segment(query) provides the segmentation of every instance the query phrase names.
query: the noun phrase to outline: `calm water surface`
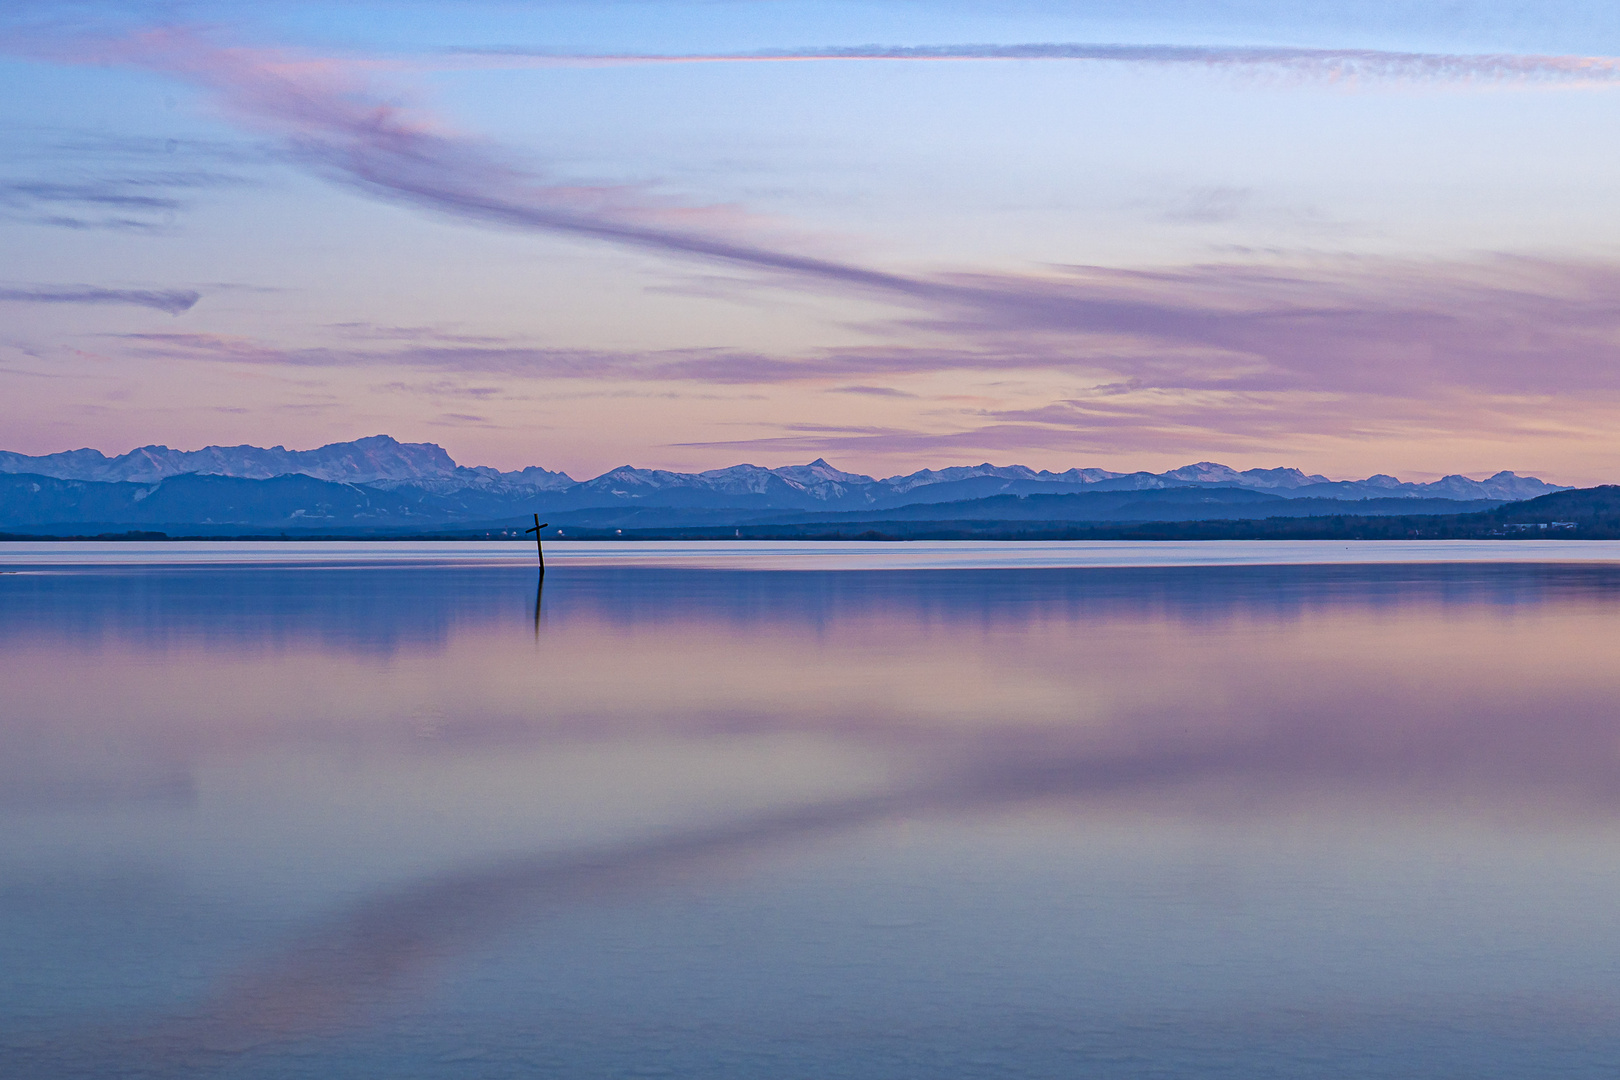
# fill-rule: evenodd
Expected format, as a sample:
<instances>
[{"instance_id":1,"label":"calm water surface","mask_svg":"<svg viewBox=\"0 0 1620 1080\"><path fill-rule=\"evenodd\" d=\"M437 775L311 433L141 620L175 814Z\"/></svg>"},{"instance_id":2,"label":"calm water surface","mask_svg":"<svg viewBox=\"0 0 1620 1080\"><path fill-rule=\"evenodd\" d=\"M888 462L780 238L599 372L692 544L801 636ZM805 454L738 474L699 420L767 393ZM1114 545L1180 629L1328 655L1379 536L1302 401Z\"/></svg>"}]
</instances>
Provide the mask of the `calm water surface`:
<instances>
[{"instance_id":1,"label":"calm water surface","mask_svg":"<svg viewBox=\"0 0 1620 1080\"><path fill-rule=\"evenodd\" d=\"M1566 543L1477 545L559 545L538 598L531 549L502 545L8 545L0 549L0 983L0 1077L41 1077L907 1077L1613 1077L1620 1039L1620 546Z\"/></svg>"}]
</instances>

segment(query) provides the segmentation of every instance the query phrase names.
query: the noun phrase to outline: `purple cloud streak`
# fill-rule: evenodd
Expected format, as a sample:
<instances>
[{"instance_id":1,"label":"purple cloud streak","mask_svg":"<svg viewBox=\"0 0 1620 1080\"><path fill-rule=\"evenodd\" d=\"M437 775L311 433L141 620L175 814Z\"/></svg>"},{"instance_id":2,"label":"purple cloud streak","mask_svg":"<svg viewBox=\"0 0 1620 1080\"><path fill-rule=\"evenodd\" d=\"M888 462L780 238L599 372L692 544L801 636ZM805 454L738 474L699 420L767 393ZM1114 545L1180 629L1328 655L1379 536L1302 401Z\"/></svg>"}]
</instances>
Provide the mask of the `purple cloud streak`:
<instances>
[{"instance_id":1,"label":"purple cloud streak","mask_svg":"<svg viewBox=\"0 0 1620 1080\"><path fill-rule=\"evenodd\" d=\"M0 302L55 304L130 305L145 307L176 315L189 310L199 301L201 294L191 290L111 289L82 285L70 286L37 286L0 288Z\"/></svg>"},{"instance_id":2,"label":"purple cloud streak","mask_svg":"<svg viewBox=\"0 0 1620 1080\"><path fill-rule=\"evenodd\" d=\"M359 63L297 57L273 50L216 45L183 28L144 31L121 39L30 39L14 35L0 43L14 53L65 63L114 63L157 71L206 88L242 119L282 136L293 159L326 177L383 198L466 219L515 228L581 236L853 288L905 297L916 285L905 276L753 244L727 234L743 222L737 211L661 203L635 188L547 184L508 161L493 146L449 131L427 117L413 115L358 80Z\"/></svg>"},{"instance_id":3,"label":"purple cloud streak","mask_svg":"<svg viewBox=\"0 0 1620 1080\"><path fill-rule=\"evenodd\" d=\"M1257 394L1305 391L1418 398L1453 389L1499 395L1620 390L1620 268L1598 264L1496 258L1464 263L1420 263L1356 258L1300 268L1217 265L1151 272L1089 267L1039 277L960 275L945 284L915 278L915 291L938 299L932 314L870 328L881 337L943 340L944 345L882 344L825 349L793 357L719 348L630 352L532 347L519 342L348 333L342 345L288 350L212 335L137 333L122 339L143 355L306 366L386 365L550 378L762 384L967 371L1055 370L1096 380L1101 394L1162 389Z\"/></svg>"}]
</instances>

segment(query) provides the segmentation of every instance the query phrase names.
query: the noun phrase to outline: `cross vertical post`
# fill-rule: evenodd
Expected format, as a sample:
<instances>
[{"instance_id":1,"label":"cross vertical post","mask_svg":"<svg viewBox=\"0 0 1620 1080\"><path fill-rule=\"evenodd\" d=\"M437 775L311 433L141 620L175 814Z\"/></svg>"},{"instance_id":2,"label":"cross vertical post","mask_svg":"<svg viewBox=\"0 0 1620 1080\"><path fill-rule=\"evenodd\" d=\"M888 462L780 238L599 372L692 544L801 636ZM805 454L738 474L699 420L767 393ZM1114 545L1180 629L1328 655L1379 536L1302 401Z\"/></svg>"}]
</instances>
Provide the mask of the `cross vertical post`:
<instances>
[{"instance_id":1,"label":"cross vertical post","mask_svg":"<svg viewBox=\"0 0 1620 1080\"><path fill-rule=\"evenodd\" d=\"M538 512L533 517L535 524L532 528L526 529L525 532L531 532L535 534L537 549L537 557L540 574L543 578L545 568L541 543L541 530L549 524L539 522Z\"/></svg>"}]
</instances>

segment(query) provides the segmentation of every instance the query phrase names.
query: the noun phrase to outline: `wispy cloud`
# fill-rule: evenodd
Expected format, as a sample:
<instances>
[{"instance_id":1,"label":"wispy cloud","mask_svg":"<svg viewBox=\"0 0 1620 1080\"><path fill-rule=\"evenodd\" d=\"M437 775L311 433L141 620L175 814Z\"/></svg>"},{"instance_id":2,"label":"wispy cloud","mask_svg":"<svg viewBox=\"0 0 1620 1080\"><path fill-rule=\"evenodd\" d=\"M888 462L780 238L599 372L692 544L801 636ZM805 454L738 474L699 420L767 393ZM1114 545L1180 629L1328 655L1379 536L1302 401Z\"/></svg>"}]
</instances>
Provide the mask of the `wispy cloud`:
<instances>
[{"instance_id":1,"label":"wispy cloud","mask_svg":"<svg viewBox=\"0 0 1620 1080\"><path fill-rule=\"evenodd\" d=\"M3 134L13 154L0 181L0 217L26 223L75 229L155 232L172 228L177 216L192 208L199 193L246 186L254 182L237 168L257 156L242 148L192 140L102 136L88 133L43 135L30 129L6 129ZM27 175L17 174L25 162Z\"/></svg>"},{"instance_id":2,"label":"wispy cloud","mask_svg":"<svg viewBox=\"0 0 1620 1080\"><path fill-rule=\"evenodd\" d=\"M719 63L765 63L839 61L936 62L959 61L1079 61L1197 67L1338 82L1370 80L1431 81L1501 84L1607 85L1620 82L1620 57L1574 55L1425 53L1380 50L1096 43L1030 43L899 46L872 45L725 53L630 53L596 54L501 48L455 50L452 54L485 63L594 64Z\"/></svg>"},{"instance_id":3,"label":"wispy cloud","mask_svg":"<svg viewBox=\"0 0 1620 1080\"><path fill-rule=\"evenodd\" d=\"M1255 193L1250 189L1219 186L1194 188L1185 193L1183 197L1163 210L1162 217L1165 221L1184 224L1212 224L1229 222L1238 219L1252 204Z\"/></svg>"},{"instance_id":4,"label":"wispy cloud","mask_svg":"<svg viewBox=\"0 0 1620 1080\"><path fill-rule=\"evenodd\" d=\"M900 398L916 398L918 395L890 387L882 386L853 385L828 388L825 392L877 397Z\"/></svg>"},{"instance_id":5,"label":"wispy cloud","mask_svg":"<svg viewBox=\"0 0 1620 1080\"><path fill-rule=\"evenodd\" d=\"M1084 378L1103 392L1174 390L1259 394L1304 391L1422 397L1446 390L1525 394L1620 390L1620 267L1591 263L1486 257L1475 260L1431 263L1365 258L1322 260L1306 265L1219 264L1151 270L1081 267L1039 275L966 275L912 279L914 296L931 301L918 315L868 327L878 343L783 355L732 349L606 350L555 348L433 331L348 327L333 345L290 349L219 335L134 333L120 339L145 355L304 366L398 366L543 377L748 384L863 379L840 393L899 393L867 383L874 378L948 371L1053 370Z\"/></svg>"},{"instance_id":6,"label":"wispy cloud","mask_svg":"<svg viewBox=\"0 0 1620 1080\"><path fill-rule=\"evenodd\" d=\"M177 214L191 207L191 200L181 196L200 189L240 185L247 182L241 178L206 172L171 172L124 175L97 175L67 181L30 179L0 180L0 213L14 220L68 228L152 231L167 228Z\"/></svg>"},{"instance_id":7,"label":"wispy cloud","mask_svg":"<svg viewBox=\"0 0 1620 1080\"><path fill-rule=\"evenodd\" d=\"M150 187L174 185L176 181L172 179L128 180L109 183L83 183L71 184L35 181L30 182L12 181L0 184L0 201L11 202L37 201L42 202L85 203L124 209L147 210L174 210L182 204L177 200L166 196L140 193L129 189L140 183Z\"/></svg>"},{"instance_id":8,"label":"wispy cloud","mask_svg":"<svg viewBox=\"0 0 1620 1080\"><path fill-rule=\"evenodd\" d=\"M130 305L150 308L174 315L190 310L201 298L201 293L190 290L111 289L85 285L60 286L0 287L0 302L51 304Z\"/></svg>"},{"instance_id":9,"label":"wispy cloud","mask_svg":"<svg viewBox=\"0 0 1620 1080\"><path fill-rule=\"evenodd\" d=\"M585 186L550 183L483 141L455 132L425 114L410 111L367 83L365 65L268 49L217 45L198 33L180 29L151 30L116 39L9 37L0 46L32 57L76 64L120 64L157 71L208 89L240 120L282 137L290 158L329 178L380 197L469 220L518 229L574 235L851 288L906 294L911 282L903 276L753 243L742 235L748 217L731 208L682 206L629 186Z\"/></svg>"},{"instance_id":10,"label":"wispy cloud","mask_svg":"<svg viewBox=\"0 0 1620 1080\"><path fill-rule=\"evenodd\" d=\"M1379 285L1384 266L1301 271L1220 266L1142 273L1093 268L1029 278L975 274L911 275L813 256L748 240L747 219L722 209L678 206L629 187L584 187L549 184L485 142L453 132L429 116L409 111L365 81L364 72L343 61L213 43L199 34L171 28L118 39L12 43L71 63L118 62L158 70L208 88L241 119L281 135L295 158L324 175L382 197L473 220L519 229L570 234L750 268L819 289L854 290L933 312L923 326L959 335L1004 330L1143 337L1261 356L1273 373L1279 344L1317 348L1327 340L1401 342L1420 352L1418 341L1452 319L1448 300L1446 289L1543 314L1558 302L1544 290L1518 296L1512 284L1492 290L1487 267L1473 281L1425 280L1423 267L1407 268L1403 285L1417 285L1416 295ZM1442 74L1476 71L1611 71L1615 63L1587 58L1489 58L1470 66L1453 57L1300 50L1202 50L1096 46L1046 46L1053 57L1122 59L1232 57L1281 63L1385 57L1389 64ZM1585 276L1576 286L1613 291L1612 269L1545 267L1541 275ZM974 54L948 49L871 51L869 55L943 59ZM1575 300L1565 310L1577 316L1590 315L1593 305ZM1473 336L1468 347L1500 340L1493 325L1490 337ZM1020 57L1016 49L997 49L984 55Z\"/></svg>"},{"instance_id":11,"label":"wispy cloud","mask_svg":"<svg viewBox=\"0 0 1620 1080\"><path fill-rule=\"evenodd\" d=\"M682 206L630 186L583 186L552 183L487 142L462 134L371 84L366 64L338 59L302 56L271 49L219 45L197 32L164 28L117 39L11 40L11 49L70 63L120 63L156 70L207 88L239 119L280 136L294 159L325 176L377 196L470 220L517 229L569 234L747 268L825 288L857 290L909 304L969 305L984 302L986 282L909 276L751 240L750 219L733 208ZM986 58L1024 58L1020 49L1045 49L1051 57L1214 62L1222 57L1284 65L1383 63L1388 70L1422 70L1438 77L1513 73L1613 73L1617 62L1588 58L1470 58L1300 50L1212 50L1099 46L1000 47L983 53ZM969 48L761 54L757 58L969 58L980 55ZM1071 303L1070 321L1102 314ZM1116 321L1126 314L1117 303L1110 313Z\"/></svg>"}]
</instances>

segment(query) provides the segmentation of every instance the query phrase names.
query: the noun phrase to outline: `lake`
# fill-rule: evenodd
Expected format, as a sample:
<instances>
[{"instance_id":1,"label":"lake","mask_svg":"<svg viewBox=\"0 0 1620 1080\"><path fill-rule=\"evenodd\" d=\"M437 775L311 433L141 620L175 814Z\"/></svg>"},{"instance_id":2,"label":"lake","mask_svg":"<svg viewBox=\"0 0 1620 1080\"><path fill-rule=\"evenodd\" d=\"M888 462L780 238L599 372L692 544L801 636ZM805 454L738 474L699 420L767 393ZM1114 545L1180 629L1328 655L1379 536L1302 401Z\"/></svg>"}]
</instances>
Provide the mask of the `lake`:
<instances>
[{"instance_id":1,"label":"lake","mask_svg":"<svg viewBox=\"0 0 1620 1080\"><path fill-rule=\"evenodd\" d=\"M499 544L4 544L0 557L0 1076L33 1077L679 1077L683 1078L1612 1077L1620 1037L1620 544L1567 542L1418 544L557 544L539 590L532 546Z\"/></svg>"}]
</instances>

